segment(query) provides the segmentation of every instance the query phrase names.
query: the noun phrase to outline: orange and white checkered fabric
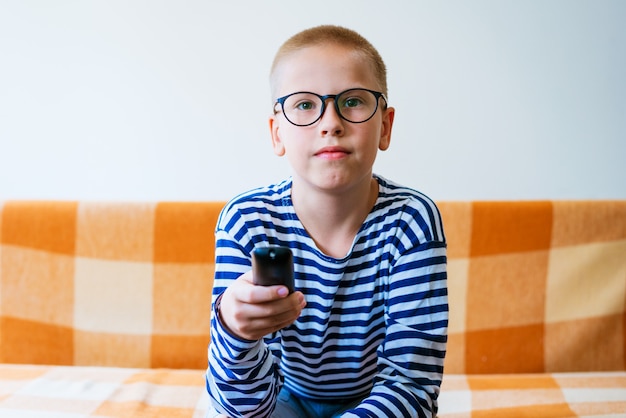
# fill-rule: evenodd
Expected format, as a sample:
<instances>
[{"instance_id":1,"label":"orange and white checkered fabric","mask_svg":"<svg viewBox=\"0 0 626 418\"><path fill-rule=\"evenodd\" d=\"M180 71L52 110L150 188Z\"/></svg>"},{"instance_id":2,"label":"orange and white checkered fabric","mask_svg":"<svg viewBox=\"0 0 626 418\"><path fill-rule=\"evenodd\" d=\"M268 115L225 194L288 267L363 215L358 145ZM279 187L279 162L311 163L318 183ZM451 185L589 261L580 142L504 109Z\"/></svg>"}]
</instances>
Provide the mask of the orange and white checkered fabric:
<instances>
[{"instance_id":1,"label":"orange and white checkered fabric","mask_svg":"<svg viewBox=\"0 0 626 418\"><path fill-rule=\"evenodd\" d=\"M438 418L515 418L519 417L538 418L597 417L626 417L626 372L587 372L583 373L506 374L502 375L445 375L439 400L440 408Z\"/></svg>"},{"instance_id":2,"label":"orange and white checkered fabric","mask_svg":"<svg viewBox=\"0 0 626 418\"><path fill-rule=\"evenodd\" d=\"M224 202L196 203L110 203L66 202L9 202L0 205L0 362L66 365L95 365L133 367L206 368L206 350L209 342L210 308L214 268L214 226Z\"/></svg>"},{"instance_id":3,"label":"orange and white checkered fabric","mask_svg":"<svg viewBox=\"0 0 626 418\"><path fill-rule=\"evenodd\" d=\"M153 369L147 370L125 368L25 365L0 365L0 417L32 417L79 418L83 417L150 418L203 418L209 407L201 371L180 369L174 370ZM582 417L617 417L626 415L626 372L562 374L445 375L439 402L439 418Z\"/></svg>"},{"instance_id":4,"label":"orange and white checkered fabric","mask_svg":"<svg viewBox=\"0 0 626 418\"><path fill-rule=\"evenodd\" d=\"M19 365L0 364L0 416L109 417L203 417L208 401L203 379L209 335L211 291L214 267L214 227L224 202L120 203L72 202L8 202L0 203L0 363L23 363ZM440 402L440 418L525 416L547 417L626 416L626 201L536 201L532 202L439 202L448 241L450 313L449 342Z\"/></svg>"},{"instance_id":5,"label":"orange and white checkered fabric","mask_svg":"<svg viewBox=\"0 0 626 418\"><path fill-rule=\"evenodd\" d=\"M209 329L209 309L214 259L214 226L223 202L191 203L6 202L0 205L0 362L46 364L205 368ZM448 241L450 310L449 342L446 373L518 373L625 370L626 240L626 201L567 201L517 202L439 202Z\"/></svg>"},{"instance_id":6,"label":"orange and white checkered fabric","mask_svg":"<svg viewBox=\"0 0 626 418\"><path fill-rule=\"evenodd\" d=\"M86 417L103 418L107 417L124 418L204 418L208 407L208 398L204 384L203 371L182 369L144 369L77 366L6 365L0 364L0 416L8 418L36 417L41 418L79 418Z\"/></svg>"},{"instance_id":7,"label":"orange and white checkered fabric","mask_svg":"<svg viewBox=\"0 0 626 418\"><path fill-rule=\"evenodd\" d=\"M440 202L448 242L450 324L445 373L475 374L494 373L527 373L625 370L626 354L626 201L513 201L509 202Z\"/></svg>"}]
</instances>

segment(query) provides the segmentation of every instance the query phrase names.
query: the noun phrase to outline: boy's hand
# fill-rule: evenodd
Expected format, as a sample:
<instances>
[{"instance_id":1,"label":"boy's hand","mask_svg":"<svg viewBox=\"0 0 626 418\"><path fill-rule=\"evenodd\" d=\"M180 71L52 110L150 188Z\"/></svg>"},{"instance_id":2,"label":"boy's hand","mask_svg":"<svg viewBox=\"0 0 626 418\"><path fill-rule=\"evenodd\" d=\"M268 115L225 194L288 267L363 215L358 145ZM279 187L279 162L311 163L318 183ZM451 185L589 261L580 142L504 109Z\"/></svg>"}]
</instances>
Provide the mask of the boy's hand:
<instances>
[{"instance_id":1,"label":"boy's hand","mask_svg":"<svg viewBox=\"0 0 626 418\"><path fill-rule=\"evenodd\" d=\"M240 338L250 340L258 340L270 333L277 331L293 323L300 315L306 304L304 296L301 292L297 291L290 294L285 286L257 286L252 283L252 272L250 271L241 276L226 289L222 296L220 308L218 313L220 320L230 333Z\"/></svg>"}]
</instances>

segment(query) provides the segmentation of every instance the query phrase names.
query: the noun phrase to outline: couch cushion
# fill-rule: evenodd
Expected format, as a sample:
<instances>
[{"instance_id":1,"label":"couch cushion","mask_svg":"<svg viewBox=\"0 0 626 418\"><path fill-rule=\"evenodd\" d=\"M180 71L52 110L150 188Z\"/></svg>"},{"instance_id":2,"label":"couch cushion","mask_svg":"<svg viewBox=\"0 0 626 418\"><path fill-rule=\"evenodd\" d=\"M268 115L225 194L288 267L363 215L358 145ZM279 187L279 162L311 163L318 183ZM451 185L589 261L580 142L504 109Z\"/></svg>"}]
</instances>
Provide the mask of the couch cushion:
<instances>
[{"instance_id":1,"label":"couch cushion","mask_svg":"<svg viewBox=\"0 0 626 418\"><path fill-rule=\"evenodd\" d=\"M626 413L626 372L616 372L594 373L583 373L523 374L499 375L444 375L439 402L439 418L488 417L492 418L527 417L537 418L548 417L618 417Z\"/></svg>"},{"instance_id":2,"label":"couch cushion","mask_svg":"<svg viewBox=\"0 0 626 418\"><path fill-rule=\"evenodd\" d=\"M209 408L202 370L127 369L123 368L64 366L0 365L0 417L79 418L96 417L137 418L203 418ZM502 375L445 375L439 400L439 418L500 417L572 417L595 416L615 417L626 412L626 372L606 373L569 373Z\"/></svg>"},{"instance_id":3,"label":"couch cushion","mask_svg":"<svg viewBox=\"0 0 626 418\"><path fill-rule=\"evenodd\" d=\"M89 417L150 418L174 417L204 418L208 405L208 399L204 385L203 371L196 370L134 369L130 368L62 366L8 365L0 365L0 417L41 417L72 418Z\"/></svg>"}]
</instances>

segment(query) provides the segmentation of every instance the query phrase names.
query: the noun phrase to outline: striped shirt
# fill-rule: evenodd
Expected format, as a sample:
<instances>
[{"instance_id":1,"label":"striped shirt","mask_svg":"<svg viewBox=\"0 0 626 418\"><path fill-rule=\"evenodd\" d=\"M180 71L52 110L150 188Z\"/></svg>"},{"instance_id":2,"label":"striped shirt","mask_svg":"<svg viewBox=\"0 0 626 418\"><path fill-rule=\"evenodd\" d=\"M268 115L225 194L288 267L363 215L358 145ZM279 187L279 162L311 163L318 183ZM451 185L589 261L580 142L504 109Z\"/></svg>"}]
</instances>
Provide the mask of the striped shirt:
<instances>
[{"instance_id":1,"label":"striped shirt","mask_svg":"<svg viewBox=\"0 0 626 418\"><path fill-rule=\"evenodd\" d=\"M291 200L291 180L242 194L227 204L220 216L216 229L216 266L213 301L238 277L251 268L251 252L256 246L281 245L290 247L294 255L295 286L305 295L307 305L295 323L259 341L241 340L225 331L213 309L207 387L215 408L230 416L269 416L283 384L296 396L325 401L364 398L357 407L345 413L343 417L395 417L432 416L436 412L446 347L448 315L446 256L446 244L440 214L434 203L423 194L375 175L379 185L379 197L356 236L349 254L340 259L329 257L319 250L298 219Z\"/></svg>"}]
</instances>

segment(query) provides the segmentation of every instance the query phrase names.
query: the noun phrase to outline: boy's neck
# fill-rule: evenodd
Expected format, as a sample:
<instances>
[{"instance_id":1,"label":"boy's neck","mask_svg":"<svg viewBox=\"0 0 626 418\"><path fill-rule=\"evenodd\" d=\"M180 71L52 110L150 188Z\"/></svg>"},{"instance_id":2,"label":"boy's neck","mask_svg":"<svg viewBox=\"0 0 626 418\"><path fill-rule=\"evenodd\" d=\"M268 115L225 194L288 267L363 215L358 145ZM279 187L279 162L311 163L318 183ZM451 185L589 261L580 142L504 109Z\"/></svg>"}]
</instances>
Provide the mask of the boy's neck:
<instances>
[{"instance_id":1,"label":"boy's neck","mask_svg":"<svg viewBox=\"0 0 626 418\"><path fill-rule=\"evenodd\" d=\"M308 187L294 179L292 190L292 200L296 212L303 225L320 250L330 256L337 258L344 258L351 249L355 237L377 200L379 187L377 180L370 176L369 181L365 181L349 190L338 193L331 193Z\"/></svg>"}]
</instances>

